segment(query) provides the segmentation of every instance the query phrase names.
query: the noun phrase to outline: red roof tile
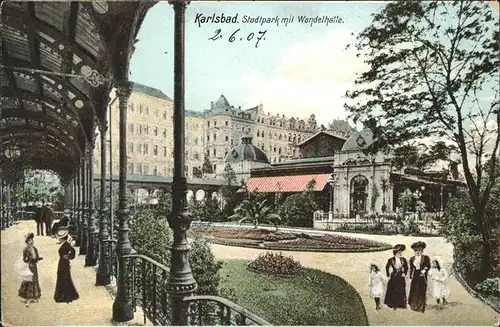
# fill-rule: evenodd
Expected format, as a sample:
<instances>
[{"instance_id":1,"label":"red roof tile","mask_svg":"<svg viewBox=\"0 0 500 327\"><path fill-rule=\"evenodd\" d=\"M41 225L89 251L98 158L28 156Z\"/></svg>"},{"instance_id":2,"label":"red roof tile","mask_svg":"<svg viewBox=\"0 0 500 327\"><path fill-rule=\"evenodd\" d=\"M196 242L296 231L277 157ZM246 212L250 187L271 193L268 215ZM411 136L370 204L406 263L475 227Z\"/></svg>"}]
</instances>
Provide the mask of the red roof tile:
<instances>
[{"instance_id":1,"label":"red roof tile","mask_svg":"<svg viewBox=\"0 0 500 327\"><path fill-rule=\"evenodd\" d=\"M330 174L312 174L310 175L281 176L263 177L253 177L249 179L247 183L248 191L267 192L302 192L306 190L308 184L311 180L315 180L313 191L322 191L326 184Z\"/></svg>"}]
</instances>

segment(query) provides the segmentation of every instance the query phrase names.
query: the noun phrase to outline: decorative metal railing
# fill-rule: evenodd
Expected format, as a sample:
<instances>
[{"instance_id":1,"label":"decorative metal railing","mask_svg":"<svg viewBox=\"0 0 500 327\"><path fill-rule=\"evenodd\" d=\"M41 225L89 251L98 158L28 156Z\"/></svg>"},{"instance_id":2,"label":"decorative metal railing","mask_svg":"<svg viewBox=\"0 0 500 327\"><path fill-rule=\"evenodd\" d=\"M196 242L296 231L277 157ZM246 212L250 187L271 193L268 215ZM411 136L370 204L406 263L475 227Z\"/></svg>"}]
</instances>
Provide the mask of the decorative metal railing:
<instances>
[{"instance_id":1,"label":"decorative metal railing","mask_svg":"<svg viewBox=\"0 0 500 327\"><path fill-rule=\"evenodd\" d=\"M257 325L261 326L270 325L272 324L249 311L227 299L221 297L200 295L201 296L193 296L185 298L184 301L189 304L188 313L189 325L195 325L199 326L208 325L222 325L226 326L233 325Z\"/></svg>"},{"instance_id":2,"label":"decorative metal railing","mask_svg":"<svg viewBox=\"0 0 500 327\"><path fill-rule=\"evenodd\" d=\"M127 280L131 283L126 287L130 290L132 305L141 307L144 313L144 322L146 325L146 318L155 325L171 325L170 299L166 287L169 275L169 268L146 256L138 254L132 254L124 257L127 260L126 265L129 269L127 273ZM216 296L192 296L184 299L188 306L188 325L271 325L270 323L238 305L227 299Z\"/></svg>"},{"instance_id":3,"label":"decorative metal railing","mask_svg":"<svg viewBox=\"0 0 500 327\"><path fill-rule=\"evenodd\" d=\"M128 261L125 265L131 269L127 273L128 280L132 283L127 285L132 295L132 303L134 307L139 306L142 308L144 315L144 322L146 325L146 318L150 320L154 325L170 325L170 309L169 296L167 292L166 285L168 281L169 269L165 266L146 256L137 254L132 254L124 257Z\"/></svg>"},{"instance_id":4,"label":"decorative metal railing","mask_svg":"<svg viewBox=\"0 0 500 327\"><path fill-rule=\"evenodd\" d=\"M116 241L115 239L109 239L105 241L106 247L107 254L106 252L105 258L108 260L108 266L110 270L110 276L116 280L117 276L117 265L118 265L117 261L117 257L115 253L115 249Z\"/></svg>"}]
</instances>

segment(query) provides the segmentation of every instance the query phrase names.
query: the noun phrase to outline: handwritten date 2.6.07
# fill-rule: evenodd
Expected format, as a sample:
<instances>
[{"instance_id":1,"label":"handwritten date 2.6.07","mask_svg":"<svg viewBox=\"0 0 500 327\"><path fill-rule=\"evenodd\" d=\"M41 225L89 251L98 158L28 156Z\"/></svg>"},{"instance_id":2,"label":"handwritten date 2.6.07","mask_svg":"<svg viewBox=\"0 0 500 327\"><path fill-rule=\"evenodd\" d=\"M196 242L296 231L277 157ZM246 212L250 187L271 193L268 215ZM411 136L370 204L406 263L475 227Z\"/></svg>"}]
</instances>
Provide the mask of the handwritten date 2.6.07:
<instances>
[{"instance_id":1,"label":"handwritten date 2.6.07","mask_svg":"<svg viewBox=\"0 0 500 327\"><path fill-rule=\"evenodd\" d=\"M255 48L258 48L259 43L261 40L265 40L265 36L267 32L267 30L262 31L258 31L257 33L252 32L248 34L242 33L240 28L231 33L227 40L232 43L233 42L245 42L255 41ZM224 37L221 29L217 29L212 37L208 38L210 40L216 41Z\"/></svg>"}]
</instances>

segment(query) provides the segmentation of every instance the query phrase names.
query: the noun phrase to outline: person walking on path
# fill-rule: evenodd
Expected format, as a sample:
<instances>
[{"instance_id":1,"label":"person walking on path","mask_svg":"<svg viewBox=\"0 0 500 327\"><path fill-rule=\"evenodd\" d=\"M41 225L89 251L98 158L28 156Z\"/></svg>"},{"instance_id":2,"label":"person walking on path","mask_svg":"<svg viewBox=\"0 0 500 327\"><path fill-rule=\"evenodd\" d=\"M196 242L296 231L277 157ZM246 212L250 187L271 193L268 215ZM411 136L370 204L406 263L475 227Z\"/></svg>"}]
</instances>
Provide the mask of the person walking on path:
<instances>
[{"instance_id":1,"label":"person walking on path","mask_svg":"<svg viewBox=\"0 0 500 327\"><path fill-rule=\"evenodd\" d=\"M393 252L394 256L388 259L385 269L386 269L386 274L389 279L387 286L387 289L385 297L384 304L391 308L395 309L399 308L403 309L407 309L406 284L405 279L408 272L408 261L402 256L402 252L407 248L404 244L396 244L393 248Z\"/></svg>"},{"instance_id":2,"label":"person walking on path","mask_svg":"<svg viewBox=\"0 0 500 327\"><path fill-rule=\"evenodd\" d=\"M64 228L57 231L56 236L63 242L59 249L59 255L60 257L58 265L56 287L54 297L55 302L60 303L69 303L79 298L79 295L71 278L70 261L75 258L76 251L70 244L71 240L68 229Z\"/></svg>"},{"instance_id":3,"label":"person walking on path","mask_svg":"<svg viewBox=\"0 0 500 327\"><path fill-rule=\"evenodd\" d=\"M410 259L410 276L411 282L410 287L410 291L408 299L408 303L411 310L424 313L426 306L427 280L427 276L431 266L430 257L422 254L426 246L425 242L420 241L412 244L411 246L415 254Z\"/></svg>"},{"instance_id":4,"label":"person walking on path","mask_svg":"<svg viewBox=\"0 0 500 327\"><path fill-rule=\"evenodd\" d=\"M449 279L449 275L447 271L441 263L440 258L436 257L432 261L432 266L428 273L428 277L432 282L432 289L431 293L434 298L437 302L438 309L442 308L446 305L448 300L450 296Z\"/></svg>"},{"instance_id":5,"label":"person walking on path","mask_svg":"<svg viewBox=\"0 0 500 327\"><path fill-rule=\"evenodd\" d=\"M39 202L38 201L34 214L34 219L37 225L37 235L40 236L44 236L43 219L43 208L41 203Z\"/></svg>"},{"instance_id":6,"label":"person walking on path","mask_svg":"<svg viewBox=\"0 0 500 327\"><path fill-rule=\"evenodd\" d=\"M47 203L43 205L42 210L42 220L45 225L45 232L46 236L52 236L52 230L51 230L53 219L53 213L51 207L50 209L50 204Z\"/></svg>"},{"instance_id":7,"label":"person walking on path","mask_svg":"<svg viewBox=\"0 0 500 327\"><path fill-rule=\"evenodd\" d=\"M39 256L38 249L34 245L34 233L30 233L25 236L25 242L27 245L23 251L23 262L27 264L32 276L24 280L23 280L18 292L19 296L25 299L25 303L28 305L33 302L37 302L41 295L41 289L39 283L39 279L37 265L38 261L42 260L43 258Z\"/></svg>"},{"instance_id":8,"label":"person walking on path","mask_svg":"<svg viewBox=\"0 0 500 327\"><path fill-rule=\"evenodd\" d=\"M371 261L370 266L370 272L369 279L370 295L375 301L376 306L376 310L380 310L381 308L380 298L384 296L384 282L386 281L386 277L382 273L379 268L377 264Z\"/></svg>"}]
</instances>

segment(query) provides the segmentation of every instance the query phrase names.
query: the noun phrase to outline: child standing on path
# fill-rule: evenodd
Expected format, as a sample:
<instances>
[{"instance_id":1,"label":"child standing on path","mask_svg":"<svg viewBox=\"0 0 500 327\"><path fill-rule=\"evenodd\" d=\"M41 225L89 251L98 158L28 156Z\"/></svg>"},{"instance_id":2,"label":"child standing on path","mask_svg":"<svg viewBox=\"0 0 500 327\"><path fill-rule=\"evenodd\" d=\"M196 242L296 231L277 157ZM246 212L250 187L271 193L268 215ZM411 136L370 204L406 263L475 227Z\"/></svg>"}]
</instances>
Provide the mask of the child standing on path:
<instances>
[{"instance_id":1,"label":"child standing on path","mask_svg":"<svg viewBox=\"0 0 500 327\"><path fill-rule=\"evenodd\" d=\"M438 309L442 308L446 305L450 295L449 280L449 275L447 271L442 264L440 259L437 257L432 260L432 267L429 272L428 276L432 281L432 289L431 293L434 298L437 301Z\"/></svg>"},{"instance_id":2,"label":"child standing on path","mask_svg":"<svg viewBox=\"0 0 500 327\"><path fill-rule=\"evenodd\" d=\"M380 302L380 298L384 296L384 286L383 282L386 281L386 277L382 274L377 264L373 262L370 265L369 286L370 288L371 297L374 298L376 306L376 310L381 310Z\"/></svg>"}]
</instances>

